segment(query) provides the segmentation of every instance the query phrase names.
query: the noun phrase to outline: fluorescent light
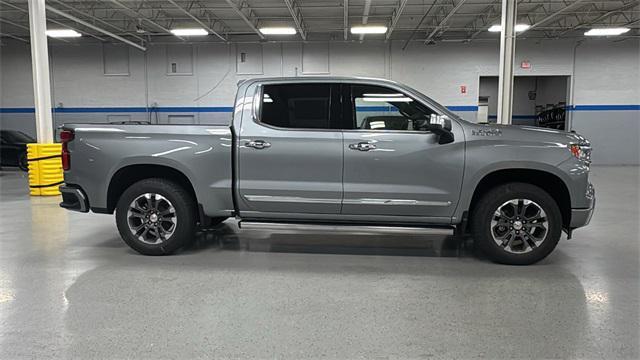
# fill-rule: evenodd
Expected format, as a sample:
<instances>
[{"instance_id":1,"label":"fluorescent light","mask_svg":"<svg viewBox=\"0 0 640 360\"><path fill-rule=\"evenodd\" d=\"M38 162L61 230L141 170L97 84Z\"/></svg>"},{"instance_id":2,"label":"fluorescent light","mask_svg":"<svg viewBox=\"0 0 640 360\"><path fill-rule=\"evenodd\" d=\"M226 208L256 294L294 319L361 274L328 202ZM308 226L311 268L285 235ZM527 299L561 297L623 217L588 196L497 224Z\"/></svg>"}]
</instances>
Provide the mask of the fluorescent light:
<instances>
[{"instance_id":1,"label":"fluorescent light","mask_svg":"<svg viewBox=\"0 0 640 360\"><path fill-rule=\"evenodd\" d=\"M410 98L406 97L364 97L361 99L365 102L410 102L414 101Z\"/></svg>"},{"instance_id":2,"label":"fluorescent light","mask_svg":"<svg viewBox=\"0 0 640 360\"><path fill-rule=\"evenodd\" d=\"M385 26L368 26L365 25L361 26L355 26L351 27L351 33L354 34L383 34L387 32L387 27Z\"/></svg>"},{"instance_id":3,"label":"fluorescent light","mask_svg":"<svg viewBox=\"0 0 640 360\"><path fill-rule=\"evenodd\" d=\"M172 33L177 36L201 36L208 35L208 33L205 29L201 28L185 28L181 29L172 29L171 32Z\"/></svg>"},{"instance_id":4,"label":"fluorescent light","mask_svg":"<svg viewBox=\"0 0 640 360\"><path fill-rule=\"evenodd\" d=\"M518 32L523 32L529 29L530 27L530 25L526 24L516 24L514 28L515 31ZM501 32L502 28L501 25L497 24L496 25L492 25L488 30L490 32Z\"/></svg>"},{"instance_id":5,"label":"fluorescent light","mask_svg":"<svg viewBox=\"0 0 640 360\"><path fill-rule=\"evenodd\" d=\"M66 38L77 37L81 37L82 35L74 30L68 29L58 29L56 30L46 30L46 35L50 37L57 38Z\"/></svg>"},{"instance_id":6,"label":"fluorescent light","mask_svg":"<svg viewBox=\"0 0 640 360\"><path fill-rule=\"evenodd\" d=\"M620 35L629 31L631 30L628 28L594 28L584 33L584 35L589 36L613 36Z\"/></svg>"},{"instance_id":7,"label":"fluorescent light","mask_svg":"<svg viewBox=\"0 0 640 360\"><path fill-rule=\"evenodd\" d=\"M265 35L292 35L296 34L296 29L292 27L264 27L259 29L260 32Z\"/></svg>"}]
</instances>

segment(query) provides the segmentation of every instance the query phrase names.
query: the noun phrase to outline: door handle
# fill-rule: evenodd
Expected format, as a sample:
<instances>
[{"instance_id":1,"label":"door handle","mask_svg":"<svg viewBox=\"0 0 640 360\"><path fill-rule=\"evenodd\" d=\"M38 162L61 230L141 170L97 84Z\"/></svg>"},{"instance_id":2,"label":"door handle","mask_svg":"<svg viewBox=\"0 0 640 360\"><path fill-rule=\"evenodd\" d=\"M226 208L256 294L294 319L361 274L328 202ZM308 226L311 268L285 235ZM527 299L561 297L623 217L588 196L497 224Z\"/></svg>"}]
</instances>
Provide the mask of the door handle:
<instances>
[{"instance_id":1,"label":"door handle","mask_svg":"<svg viewBox=\"0 0 640 360\"><path fill-rule=\"evenodd\" d=\"M260 150L263 149L271 147L271 144L262 140L253 140L245 143L245 146L248 147Z\"/></svg>"},{"instance_id":2,"label":"door handle","mask_svg":"<svg viewBox=\"0 0 640 360\"><path fill-rule=\"evenodd\" d=\"M361 142L359 143L349 144L349 149L353 150L364 151L369 151L377 148L376 147L375 144L367 142Z\"/></svg>"}]
</instances>

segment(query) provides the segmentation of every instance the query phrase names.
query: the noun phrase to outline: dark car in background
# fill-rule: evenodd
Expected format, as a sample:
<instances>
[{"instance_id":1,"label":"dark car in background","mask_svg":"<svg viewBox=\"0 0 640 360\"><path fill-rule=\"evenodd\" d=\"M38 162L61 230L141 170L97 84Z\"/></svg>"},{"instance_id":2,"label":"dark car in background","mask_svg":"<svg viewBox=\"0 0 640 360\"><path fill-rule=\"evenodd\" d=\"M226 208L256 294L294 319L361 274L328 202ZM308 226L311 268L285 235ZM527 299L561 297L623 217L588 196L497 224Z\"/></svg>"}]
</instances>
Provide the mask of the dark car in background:
<instances>
[{"instance_id":1,"label":"dark car in background","mask_svg":"<svg viewBox=\"0 0 640 360\"><path fill-rule=\"evenodd\" d=\"M37 141L21 131L13 130L0 130L0 166L7 166L18 167L24 171L28 171L27 148L27 143L34 143Z\"/></svg>"}]
</instances>

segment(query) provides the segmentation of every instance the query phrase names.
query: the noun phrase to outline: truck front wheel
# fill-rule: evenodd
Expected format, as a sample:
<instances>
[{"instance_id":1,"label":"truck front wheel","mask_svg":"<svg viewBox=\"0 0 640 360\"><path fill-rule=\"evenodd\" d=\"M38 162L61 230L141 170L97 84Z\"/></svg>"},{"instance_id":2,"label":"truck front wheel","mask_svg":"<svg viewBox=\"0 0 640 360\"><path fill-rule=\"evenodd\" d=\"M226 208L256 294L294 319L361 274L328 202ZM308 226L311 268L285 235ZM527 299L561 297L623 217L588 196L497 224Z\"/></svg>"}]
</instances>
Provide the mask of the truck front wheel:
<instances>
[{"instance_id":1,"label":"truck front wheel","mask_svg":"<svg viewBox=\"0 0 640 360\"><path fill-rule=\"evenodd\" d=\"M165 179L153 178L139 181L130 186L121 196L116 206L116 221L119 232L125 243L138 252L145 255L165 255L170 254L192 242L195 236L196 220L195 202L191 195L176 183Z\"/></svg>"},{"instance_id":2,"label":"truck front wheel","mask_svg":"<svg viewBox=\"0 0 640 360\"><path fill-rule=\"evenodd\" d=\"M526 265L535 263L543 259L553 251L561 236L562 218L558 205L550 195L542 189L536 186L524 183L508 183L494 188L482 196L472 212L471 222L473 237L479 249L493 261L504 264L519 265Z\"/></svg>"}]
</instances>

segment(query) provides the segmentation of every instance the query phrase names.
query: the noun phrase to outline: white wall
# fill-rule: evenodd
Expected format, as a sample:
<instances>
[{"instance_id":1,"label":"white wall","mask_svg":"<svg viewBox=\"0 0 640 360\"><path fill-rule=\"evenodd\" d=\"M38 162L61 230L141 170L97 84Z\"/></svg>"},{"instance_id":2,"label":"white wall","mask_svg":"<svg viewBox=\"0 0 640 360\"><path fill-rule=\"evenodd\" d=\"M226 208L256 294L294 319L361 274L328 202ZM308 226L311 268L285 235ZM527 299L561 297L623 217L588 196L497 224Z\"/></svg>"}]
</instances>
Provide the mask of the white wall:
<instances>
[{"instance_id":1,"label":"white wall","mask_svg":"<svg viewBox=\"0 0 640 360\"><path fill-rule=\"evenodd\" d=\"M408 84L447 106L476 106L479 93L479 76L498 76L498 46L497 42L443 43L428 46L414 43L402 51L403 42L331 43L301 43L205 44L183 45L180 51L190 55L193 61L193 75L167 75L167 45L152 45L146 54L132 48L129 52L130 76L104 76L102 45L56 45L51 47L54 104L62 103L64 107L198 107L232 106L236 83L241 79L258 76L299 76L305 73L327 73L333 75L355 75L388 78ZM640 105L639 44L637 40L618 42L590 39L577 46L573 40L522 41L517 44L516 75L574 75L573 99L568 102L575 105ZM633 130L638 129L638 111L607 110L598 112L584 111L571 112L573 127L591 137L597 145L615 143L609 140L621 136L632 145L596 146L594 161L612 163L638 163L638 133L625 131L622 127ZM29 49L24 43L0 47L1 85L0 108L33 107ZM1 126L22 128L31 131L33 114L0 114ZM108 113L85 113L77 114L55 113L56 121L105 121ZM226 122L230 113L193 112L194 123ZM166 122L170 111L155 113L130 113L132 119L158 118L158 122ZM248 64L238 64L239 52L246 52L251 60ZM470 120L475 120L475 110L457 113ZM518 64L525 60L531 63L531 69L521 69ZM461 85L466 87L466 94L461 93Z\"/></svg>"}]
</instances>

